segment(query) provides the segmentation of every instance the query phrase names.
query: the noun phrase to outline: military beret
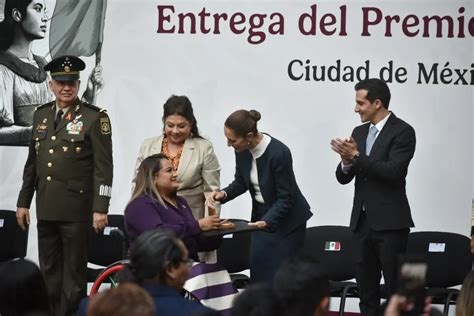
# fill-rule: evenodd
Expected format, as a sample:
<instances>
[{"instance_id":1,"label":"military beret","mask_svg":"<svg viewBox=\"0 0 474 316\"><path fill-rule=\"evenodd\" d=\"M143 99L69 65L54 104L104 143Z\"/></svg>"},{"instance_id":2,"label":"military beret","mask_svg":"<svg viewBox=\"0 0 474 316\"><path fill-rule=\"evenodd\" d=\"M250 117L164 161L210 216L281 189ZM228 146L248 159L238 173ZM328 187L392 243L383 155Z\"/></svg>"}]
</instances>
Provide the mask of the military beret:
<instances>
[{"instance_id":1,"label":"military beret","mask_svg":"<svg viewBox=\"0 0 474 316\"><path fill-rule=\"evenodd\" d=\"M54 59L44 66L44 71L50 71L52 79L59 81L67 81L78 80L80 71L85 69L85 63L79 58L75 56L62 56Z\"/></svg>"}]
</instances>

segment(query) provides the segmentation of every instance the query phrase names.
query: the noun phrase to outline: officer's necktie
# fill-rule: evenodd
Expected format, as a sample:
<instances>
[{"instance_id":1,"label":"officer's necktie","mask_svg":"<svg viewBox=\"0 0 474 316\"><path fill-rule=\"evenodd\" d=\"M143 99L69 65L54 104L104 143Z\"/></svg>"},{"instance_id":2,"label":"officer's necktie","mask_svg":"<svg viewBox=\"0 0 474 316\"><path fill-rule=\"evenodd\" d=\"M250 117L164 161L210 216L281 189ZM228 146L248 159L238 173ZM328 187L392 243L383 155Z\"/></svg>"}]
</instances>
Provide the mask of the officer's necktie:
<instances>
[{"instance_id":1,"label":"officer's necktie","mask_svg":"<svg viewBox=\"0 0 474 316\"><path fill-rule=\"evenodd\" d=\"M61 120L63 113L62 109L61 111L60 109L57 113L54 123L54 128L56 129L58 125Z\"/></svg>"},{"instance_id":2,"label":"officer's necktie","mask_svg":"<svg viewBox=\"0 0 474 316\"><path fill-rule=\"evenodd\" d=\"M366 155L369 156L373 145L376 138L376 136L378 132L378 130L375 125L374 125L370 127L369 132L367 136L366 143Z\"/></svg>"}]
</instances>

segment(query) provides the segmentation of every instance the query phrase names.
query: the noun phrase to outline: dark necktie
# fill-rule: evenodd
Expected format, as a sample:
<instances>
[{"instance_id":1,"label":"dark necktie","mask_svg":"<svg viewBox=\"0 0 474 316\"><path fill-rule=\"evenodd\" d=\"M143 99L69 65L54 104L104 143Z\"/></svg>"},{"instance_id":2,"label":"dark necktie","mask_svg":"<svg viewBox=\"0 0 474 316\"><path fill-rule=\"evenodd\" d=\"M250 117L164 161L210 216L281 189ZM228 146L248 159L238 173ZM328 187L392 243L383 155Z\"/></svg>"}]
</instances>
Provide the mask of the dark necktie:
<instances>
[{"instance_id":1,"label":"dark necktie","mask_svg":"<svg viewBox=\"0 0 474 316\"><path fill-rule=\"evenodd\" d=\"M62 109L61 111L60 109L57 113L54 123L54 128L56 129L58 125L61 120L63 113Z\"/></svg>"}]
</instances>

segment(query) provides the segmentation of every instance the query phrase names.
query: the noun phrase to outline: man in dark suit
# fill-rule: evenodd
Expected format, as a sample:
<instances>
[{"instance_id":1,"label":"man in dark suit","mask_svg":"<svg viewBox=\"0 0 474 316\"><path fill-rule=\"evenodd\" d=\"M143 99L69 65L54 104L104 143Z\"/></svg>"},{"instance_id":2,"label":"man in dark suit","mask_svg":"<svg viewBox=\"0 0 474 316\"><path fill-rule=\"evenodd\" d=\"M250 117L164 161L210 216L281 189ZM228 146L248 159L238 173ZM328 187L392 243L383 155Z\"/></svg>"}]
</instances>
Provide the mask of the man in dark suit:
<instances>
[{"instance_id":1,"label":"man in dark suit","mask_svg":"<svg viewBox=\"0 0 474 316\"><path fill-rule=\"evenodd\" d=\"M350 139L332 139L331 148L340 155L342 161L337 167L336 174L337 180L342 184L348 184L355 176L355 193L350 223L353 235L356 258L356 276L360 297L360 309L363 315L378 315L380 306L380 285L382 271L389 295L396 290L398 256L405 252L410 227L414 226L406 193L406 177L409 164L414 154L416 141L414 129L408 124L389 111L390 91L385 82L379 79L367 79L355 84L356 96L355 112L359 114L364 124L355 128Z\"/></svg>"},{"instance_id":2,"label":"man in dark suit","mask_svg":"<svg viewBox=\"0 0 474 316\"><path fill-rule=\"evenodd\" d=\"M30 142L28 158L24 167L23 182L17 204L17 222L24 230L30 221L29 210L35 190L36 197L39 261L47 286L48 294L55 315L68 315L74 312L81 298L86 295L87 275L87 238L91 219L96 232L106 227L113 173L111 131L109 119L105 111L94 106L80 101L77 97L80 83L79 78L79 71L85 68L84 62L75 56L65 56L54 59L44 69L51 72L50 87L56 97L55 101L41 106L36 109L33 120L33 135Z\"/></svg>"}]
</instances>

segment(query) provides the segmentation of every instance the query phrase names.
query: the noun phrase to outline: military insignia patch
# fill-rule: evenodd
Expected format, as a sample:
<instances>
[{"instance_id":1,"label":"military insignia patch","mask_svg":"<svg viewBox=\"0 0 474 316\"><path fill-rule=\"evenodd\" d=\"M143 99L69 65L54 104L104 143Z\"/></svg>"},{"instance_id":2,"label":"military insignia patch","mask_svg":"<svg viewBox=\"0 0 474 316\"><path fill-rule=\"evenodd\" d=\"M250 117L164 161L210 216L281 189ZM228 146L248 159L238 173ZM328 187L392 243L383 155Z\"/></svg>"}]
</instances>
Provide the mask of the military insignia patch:
<instances>
[{"instance_id":1,"label":"military insignia patch","mask_svg":"<svg viewBox=\"0 0 474 316\"><path fill-rule=\"evenodd\" d=\"M107 185L100 185L99 190L99 195L102 196L111 197L111 193L112 187Z\"/></svg>"},{"instance_id":2,"label":"military insignia patch","mask_svg":"<svg viewBox=\"0 0 474 316\"><path fill-rule=\"evenodd\" d=\"M110 126L109 119L107 118L100 118L101 132L103 134L110 134Z\"/></svg>"},{"instance_id":3,"label":"military insignia patch","mask_svg":"<svg viewBox=\"0 0 474 316\"><path fill-rule=\"evenodd\" d=\"M44 124L38 124L36 128L36 131L42 133L46 132L47 128L48 127Z\"/></svg>"},{"instance_id":4,"label":"military insignia patch","mask_svg":"<svg viewBox=\"0 0 474 316\"><path fill-rule=\"evenodd\" d=\"M68 134L78 135L82 132L83 126L83 122L74 120L74 121L68 123L66 127Z\"/></svg>"}]
</instances>

